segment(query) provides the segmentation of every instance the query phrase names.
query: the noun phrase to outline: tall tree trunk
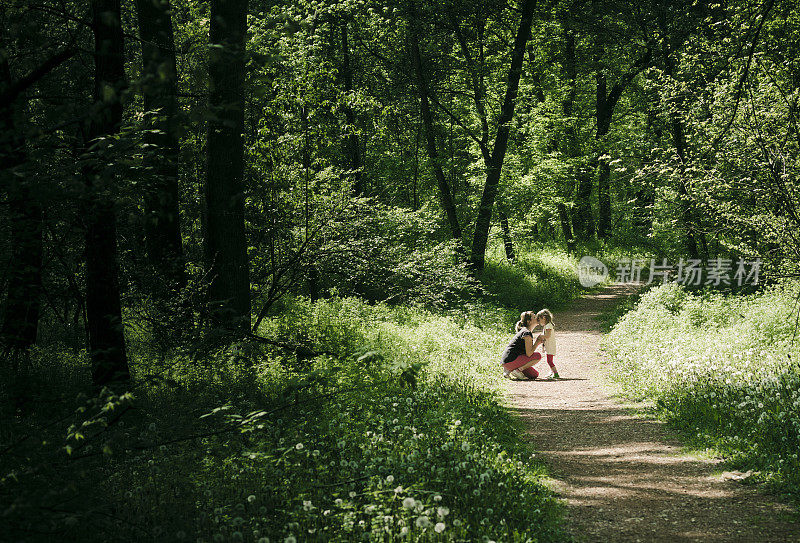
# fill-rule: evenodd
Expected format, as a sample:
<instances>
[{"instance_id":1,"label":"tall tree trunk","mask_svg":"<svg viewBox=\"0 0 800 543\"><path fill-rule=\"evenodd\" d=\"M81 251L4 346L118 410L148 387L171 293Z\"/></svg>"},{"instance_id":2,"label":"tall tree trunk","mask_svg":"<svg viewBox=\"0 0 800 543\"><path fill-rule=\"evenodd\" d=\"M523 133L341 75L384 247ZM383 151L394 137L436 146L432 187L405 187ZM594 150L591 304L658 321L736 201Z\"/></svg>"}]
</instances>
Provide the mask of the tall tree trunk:
<instances>
[{"instance_id":1,"label":"tall tree trunk","mask_svg":"<svg viewBox=\"0 0 800 543\"><path fill-rule=\"evenodd\" d=\"M22 97L0 110L0 185L7 187L11 229L8 287L0 336L2 348L20 351L28 348L35 343L38 328L41 288L42 245L42 207L38 195L31 193L30 180L14 171L26 161L25 140L24 133L16 124L15 118L19 111L24 109ZM0 92L12 85L12 78L7 58L0 59Z\"/></svg>"},{"instance_id":2,"label":"tall tree trunk","mask_svg":"<svg viewBox=\"0 0 800 543\"><path fill-rule=\"evenodd\" d=\"M346 125L345 145L353 182L352 191L357 196L363 196L365 192L363 184L362 174L361 170L362 166L359 141L356 129L356 118L352 107L348 103L344 108L347 127ZM348 22L344 19L341 24L341 30L343 61L341 73L344 81L344 88L347 95L346 100L350 100L350 95L353 90L353 77L350 59L350 52L348 40Z\"/></svg>"},{"instance_id":3,"label":"tall tree trunk","mask_svg":"<svg viewBox=\"0 0 800 543\"><path fill-rule=\"evenodd\" d=\"M596 133L595 137L598 144L598 154L597 158L598 170L598 209L597 234L599 238L604 239L610 235L611 231L610 175L610 167L604 140L610 129L611 120L616 101L607 95L607 83L602 68L598 67L596 74ZM602 56L602 47L597 62Z\"/></svg>"},{"instance_id":4,"label":"tall tree trunk","mask_svg":"<svg viewBox=\"0 0 800 543\"><path fill-rule=\"evenodd\" d=\"M450 18L452 26L456 31L456 35L470 74L473 99L480 123L481 129L479 138L475 138L480 148L487 173L491 170L493 164L492 153L488 146L489 134L489 123L484 100L486 92L484 75L485 65L484 46L485 26L486 22L485 18L479 18L475 28L478 45L477 64L470 50L466 38L459 21L455 15L451 14ZM507 216L504 210L498 207L498 213L500 220L504 247L507 259L512 263L515 257L514 247Z\"/></svg>"},{"instance_id":5,"label":"tall tree trunk","mask_svg":"<svg viewBox=\"0 0 800 543\"><path fill-rule=\"evenodd\" d=\"M564 29L564 44L563 69L565 77L569 84L567 93L562 103L562 113L567 122L557 146L565 156L571 159L577 158L580 154L577 132L573 117L575 99L577 91L577 76L574 33L567 25L566 21L562 22ZM567 250L571 252L575 251L575 234L572 227L570 212L565 203L562 201L557 203L557 209ZM559 192L565 200L572 197L575 183L571 182L567 187L559 186ZM573 168L572 177L576 178L577 171Z\"/></svg>"},{"instance_id":6,"label":"tall tree trunk","mask_svg":"<svg viewBox=\"0 0 800 543\"><path fill-rule=\"evenodd\" d=\"M506 257L509 262L513 263L515 256L514 248L508 220L506 213L502 208L498 207L498 216L500 220L503 239L504 246Z\"/></svg>"},{"instance_id":7,"label":"tall tree trunk","mask_svg":"<svg viewBox=\"0 0 800 543\"><path fill-rule=\"evenodd\" d=\"M419 207L418 194L419 164L419 126L417 125L415 132L414 168L413 171L412 200L412 210L417 211Z\"/></svg>"},{"instance_id":8,"label":"tall tree trunk","mask_svg":"<svg viewBox=\"0 0 800 543\"><path fill-rule=\"evenodd\" d=\"M596 166L595 158L589 158L584 160L577 168L576 175L576 181L577 185L572 220L575 235L580 240L585 241L593 239L595 230L595 223L591 203L591 197L593 185L593 172Z\"/></svg>"},{"instance_id":9,"label":"tall tree trunk","mask_svg":"<svg viewBox=\"0 0 800 543\"><path fill-rule=\"evenodd\" d=\"M700 253L698 240L695 234L695 221L693 215L692 203L688 193L684 172L687 161L687 152L683 124L679 114L674 108L670 110L670 126L674 145L680 162L680 174L678 184L678 204L685 233L684 240L684 246L689 256L694 259L698 258ZM665 74L669 77L673 77L674 71L674 62L672 58L669 45L665 34L662 43L662 52L665 68ZM660 22L662 30L667 26L662 16Z\"/></svg>"},{"instance_id":10,"label":"tall tree trunk","mask_svg":"<svg viewBox=\"0 0 800 543\"><path fill-rule=\"evenodd\" d=\"M116 237L116 220L114 203L109 196L114 192L102 170L96 168L86 170L87 200L86 225L86 302L93 384L97 387L127 382L130 378L126 354L119 288ZM98 153L97 162L108 163L114 159L105 155L97 140L119 133L123 113L122 94L126 85L124 69L124 45L119 0L92 0L92 27L95 43L95 64L94 91L95 111L89 127L89 153Z\"/></svg>"},{"instance_id":11,"label":"tall tree trunk","mask_svg":"<svg viewBox=\"0 0 800 543\"><path fill-rule=\"evenodd\" d=\"M178 173L179 135L178 131L177 78L170 0L136 0L140 35L142 42L142 83L144 98L144 110L152 115L149 119L145 142L151 146L146 156L149 176L145 191L145 234L148 257L153 266L161 272L173 288L186 286L186 278L180 229Z\"/></svg>"},{"instance_id":12,"label":"tall tree trunk","mask_svg":"<svg viewBox=\"0 0 800 543\"><path fill-rule=\"evenodd\" d=\"M212 117L209 121L208 136L208 164L205 192L207 219L206 255L211 276L210 293L215 323L230 329L248 330L250 323L249 267L245 234L243 181L244 171L244 91L247 0L212 0L210 21L209 99Z\"/></svg>"},{"instance_id":13,"label":"tall tree trunk","mask_svg":"<svg viewBox=\"0 0 800 543\"><path fill-rule=\"evenodd\" d=\"M506 93L500 114L497 132L491 158L491 166L488 170L476 221L476 225L472 243L471 262L472 268L478 271L483 270L485 263L485 254L491 222L491 216L498 189L502 166L506 152L511 122L513 116L522 68L522 63L527 42L530 37L535 0L523 0L521 18L513 49L510 68L508 73Z\"/></svg>"},{"instance_id":14,"label":"tall tree trunk","mask_svg":"<svg viewBox=\"0 0 800 543\"><path fill-rule=\"evenodd\" d=\"M575 247L568 208L564 202L557 202L556 205L565 241L568 252L574 252Z\"/></svg>"},{"instance_id":15,"label":"tall tree trunk","mask_svg":"<svg viewBox=\"0 0 800 543\"><path fill-rule=\"evenodd\" d=\"M451 231L452 238L462 243L462 233L449 185L445 177L436 145L434 124L430 106L428 83L424 73L419 43L419 34L417 16L412 3L410 27L411 27L410 46L413 66L416 74L418 91L420 99L420 108L426 140L426 147L431 168L437 181L439 195L441 204L446 214Z\"/></svg>"},{"instance_id":16,"label":"tall tree trunk","mask_svg":"<svg viewBox=\"0 0 800 543\"><path fill-rule=\"evenodd\" d=\"M646 180L637 187L633 192L633 196L636 203L636 210L633 219L634 225L641 231L649 234L652 230L653 226L653 209L655 202L655 190L650 181ZM646 131L657 146L661 143L663 135L663 129L661 124L658 119L660 114L655 107L649 107L647 113L647 118ZM658 104L658 97L657 93L652 93L647 100L652 104Z\"/></svg>"},{"instance_id":17,"label":"tall tree trunk","mask_svg":"<svg viewBox=\"0 0 800 543\"><path fill-rule=\"evenodd\" d=\"M604 239L608 238L611 234L612 226L611 216L612 212L610 194L610 164L606 154L598 158L598 214L597 233L599 238Z\"/></svg>"},{"instance_id":18,"label":"tall tree trunk","mask_svg":"<svg viewBox=\"0 0 800 543\"><path fill-rule=\"evenodd\" d=\"M694 228L695 222L693 218L691 200L689 196L683 171L686 163L686 148L684 134L683 125L677 113L673 112L671 118L673 141L681 163L681 172L678 184L678 202L681 212L681 217L685 230L684 245L690 257L694 259L698 258L700 253L698 245L698 241L695 235Z\"/></svg>"},{"instance_id":19,"label":"tall tree trunk","mask_svg":"<svg viewBox=\"0 0 800 543\"><path fill-rule=\"evenodd\" d=\"M310 205L311 152L310 143L308 117L308 110L304 104L301 111L301 128L303 136L303 152L302 161L304 173L304 243L308 241L311 212ZM309 293L309 297L312 302L319 298L319 273L313 259L310 259L307 265L307 276Z\"/></svg>"},{"instance_id":20,"label":"tall tree trunk","mask_svg":"<svg viewBox=\"0 0 800 543\"><path fill-rule=\"evenodd\" d=\"M595 137L599 151L593 162L598 171L598 211L597 234L599 238L607 238L611 235L612 223L612 217L610 181L610 168L607 145L605 138L609 132L614 111L625 89L635 77L639 73L648 65L652 53L649 45L645 53L635 61L631 69L621 75L616 84L608 92L606 78L600 63L601 59L605 57L604 47L599 45L595 60L597 65L596 78L596 121L597 125Z\"/></svg>"},{"instance_id":21,"label":"tall tree trunk","mask_svg":"<svg viewBox=\"0 0 800 543\"><path fill-rule=\"evenodd\" d=\"M467 41L457 17L451 14L451 23L456 31L456 35L469 71L472 85L473 99L481 125L480 139L476 138L479 145L487 172L491 171L493 166L492 153L488 146L489 134L489 123L484 100L485 94L485 84L484 75L485 63L484 48L485 18L480 18L476 26L476 32L478 44L478 59L477 64L470 51ZM512 263L515 257L513 242L507 217L505 211L498 206L498 213L500 220L504 247L507 259ZM496 194L495 199L500 199Z\"/></svg>"}]
</instances>

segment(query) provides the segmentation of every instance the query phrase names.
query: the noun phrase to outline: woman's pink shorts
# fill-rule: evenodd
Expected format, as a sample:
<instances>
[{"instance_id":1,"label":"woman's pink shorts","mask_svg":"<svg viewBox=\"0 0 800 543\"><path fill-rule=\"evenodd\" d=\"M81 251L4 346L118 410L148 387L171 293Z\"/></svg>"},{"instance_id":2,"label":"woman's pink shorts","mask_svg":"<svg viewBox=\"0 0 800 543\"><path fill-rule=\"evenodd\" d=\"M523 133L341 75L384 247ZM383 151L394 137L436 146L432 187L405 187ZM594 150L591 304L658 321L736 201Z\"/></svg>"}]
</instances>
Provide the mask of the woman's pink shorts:
<instances>
[{"instance_id":1,"label":"woman's pink shorts","mask_svg":"<svg viewBox=\"0 0 800 543\"><path fill-rule=\"evenodd\" d=\"M531 356L521 355L512 361L502 365L504 369L509 372L515 370L533 360L541 360L541 353L535 351ZM536 379L539 374L533 367L530 367L520 371L526 376L531 379Z\"/></svg>"}]
</instances>

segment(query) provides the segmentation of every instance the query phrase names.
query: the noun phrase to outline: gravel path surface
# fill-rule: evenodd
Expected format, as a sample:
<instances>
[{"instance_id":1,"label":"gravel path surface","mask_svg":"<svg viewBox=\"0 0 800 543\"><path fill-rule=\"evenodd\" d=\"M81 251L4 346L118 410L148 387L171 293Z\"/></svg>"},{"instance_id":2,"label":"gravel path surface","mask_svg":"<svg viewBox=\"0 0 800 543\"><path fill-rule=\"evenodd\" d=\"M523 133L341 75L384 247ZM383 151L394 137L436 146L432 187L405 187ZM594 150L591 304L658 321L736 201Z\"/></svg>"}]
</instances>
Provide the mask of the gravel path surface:
<instances>
[{"instance_id":1,"label":"gravel path surface","mask_svg":"<svg viewBox=\"0 0 800 543\"><path fill-rule=\"evenodd\" d=\"M635 417L614 394L614 388L602 377L608 366L601 365L599 313L630 292L623 286L610 286L598 292L578 299L566 310L555 314L558 348L556 362L562 381L511 381L508 387L509 404L524 421L535 448L550 466L553 488L566 501L568 526L577 542L800 542L800 524L790 507L761 492L758 487L727 479L720 475L719 460L681 453L681 444L662 423ZM546 363L541 362L536 366L544 378L549 374Z\"/></svg>"}]
</instances>

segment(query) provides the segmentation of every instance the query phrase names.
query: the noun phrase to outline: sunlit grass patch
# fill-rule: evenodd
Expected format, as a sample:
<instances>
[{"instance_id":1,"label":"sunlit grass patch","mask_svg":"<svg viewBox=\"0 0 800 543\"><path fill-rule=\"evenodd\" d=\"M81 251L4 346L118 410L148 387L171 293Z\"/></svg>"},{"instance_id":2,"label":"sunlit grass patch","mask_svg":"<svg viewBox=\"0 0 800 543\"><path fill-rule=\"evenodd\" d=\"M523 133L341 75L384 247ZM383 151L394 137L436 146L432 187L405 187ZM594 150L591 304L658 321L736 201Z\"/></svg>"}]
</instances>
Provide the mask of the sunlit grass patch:
<instances>
[{"instance_id":1,"label":"sunlit grass patch","mask_svg":"<svg viewBox=\"0 0 800 543\"><path fill-rule=\"evenodd\" d=\"M544 247L519 251L513 263L506 259L501 246L492 246L487 256L486 267L478 278L492 300L512 313L516 312L516 319L521 310L538 310L546 307L557 309L565 305L584 291L579 282L578 275L578 258L558 248Z\"/></svg>"}]
</instances>

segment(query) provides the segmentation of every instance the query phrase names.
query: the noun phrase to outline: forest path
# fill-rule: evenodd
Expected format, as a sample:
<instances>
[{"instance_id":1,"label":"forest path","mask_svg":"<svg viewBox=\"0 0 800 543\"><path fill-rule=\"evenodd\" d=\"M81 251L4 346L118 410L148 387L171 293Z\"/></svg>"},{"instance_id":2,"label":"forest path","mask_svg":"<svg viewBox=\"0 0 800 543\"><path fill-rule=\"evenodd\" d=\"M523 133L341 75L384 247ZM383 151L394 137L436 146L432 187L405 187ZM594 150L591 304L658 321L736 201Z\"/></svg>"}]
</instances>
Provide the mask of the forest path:
<instances>
[{"instance_id":1,"label":"forest path","mask_svg":"<svg viewBox=\"0 0 800 543\"><path fill-rule=\"evenodd\" d=\"M762 493L756 487L725 479L719 475L719 460L682 453L681 444L661 422L636 417L615 397L613 388L602 376L608 369L601 364L599 344L602 335L597 317L607 308L632 291L623 286L614 285L574 301L566 310L554 314L559 348L555 361L563 381L511 381L508 388L509 403L524 423L537 452L550 467L552 488L566 501L568 528L577 542L788 542L800 542L800 525L789 507ZM550 373L545 362L540 362L536 367L545 378Z\"/></svg>"}]
</instances>

